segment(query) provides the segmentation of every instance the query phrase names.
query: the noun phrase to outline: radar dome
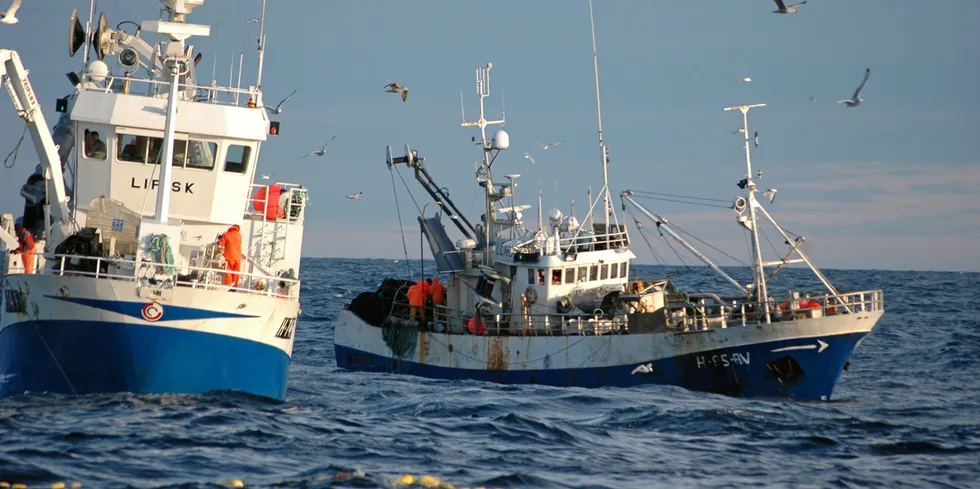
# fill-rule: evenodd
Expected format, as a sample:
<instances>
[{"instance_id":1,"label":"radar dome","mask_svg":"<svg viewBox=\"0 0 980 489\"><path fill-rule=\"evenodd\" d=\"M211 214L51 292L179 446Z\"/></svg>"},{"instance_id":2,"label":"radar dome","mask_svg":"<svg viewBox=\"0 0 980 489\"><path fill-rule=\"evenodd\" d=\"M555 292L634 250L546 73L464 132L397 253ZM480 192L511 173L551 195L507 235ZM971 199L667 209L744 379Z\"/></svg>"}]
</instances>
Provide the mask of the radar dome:
<instances>
[{"instance_id":1,"label":"radar dome","mask_svg":"<svg viewBox=\"0 0 980 489\"><path fill-rule=\"evenodd\" d=\"M92 81L96 83L100 83L104 81L109 74L109 69L106 63L100 60L95 60L90 62L87 69L87 73Z\"/></svg>"},{"instance_id":2,"label":"radar dome","mask_svg":"<svg viewBox=\"0 0 980 489\"><path fill-rule=\"evenodd\" d=\"M554 226L560 223L563 217L562 212L556 208L551 210L550 215L550 220Z\"/></svg>"},{"instance_id":3,"label":"radar dome","mask_svg":"<svg viewBox=\"0 0 980 489\"><path fill-rule=\"evenodd\" d=\"M497 130L492 139L491 147L492 149L503 150L507 149L509 146L509 135L506 131L502 130Z\"/></svg>"}]
</instances>

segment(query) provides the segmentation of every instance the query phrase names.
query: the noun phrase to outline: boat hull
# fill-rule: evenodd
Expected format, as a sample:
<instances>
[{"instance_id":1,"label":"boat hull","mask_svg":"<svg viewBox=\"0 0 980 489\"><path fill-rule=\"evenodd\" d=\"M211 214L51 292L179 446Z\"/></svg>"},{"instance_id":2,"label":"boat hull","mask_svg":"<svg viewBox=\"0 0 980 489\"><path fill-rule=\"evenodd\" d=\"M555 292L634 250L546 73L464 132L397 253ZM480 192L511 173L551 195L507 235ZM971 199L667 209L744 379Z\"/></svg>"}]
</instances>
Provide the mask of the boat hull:
<instances>
[{"instance_id":1,"label":"boat hull","mask_svg":"<svg viewBox=\"0 0 980 489\"><path fill-rule=\"evenodd\" d=\"M393 333L366 323L345 309L335 332L335 349L338 365L346 369L410 374L439 379L468 379L513 384L538 384L555 386L606 387L630 387L648 384L671 384L694 390L749 397L785 397L803 399L825 400L831 397L845 364L856 346L870 331L882 314L875 312L745 327L739 326L681 333L654 333L577 336L485 336L453 335L405 329L400 333L406 336L393 343ZM395 354L390 344L402 354Z\"/></svg>"},{"instance_id":2,"label":"boat hull","mask_svg":"<svg viewBox=\"0 0 980 489\"><path fill-rule=\"evenodd\" d=\"M77 394L124 392L153 394L174 393L199 393L218 390L232 390L279 400L285 399L297 304L288 300L230 292L180 287L173 289L169 298L144 299L132 282L77 277L7 276L0 327L0 395L42 392Z\"/></svg>"}]
</instances>

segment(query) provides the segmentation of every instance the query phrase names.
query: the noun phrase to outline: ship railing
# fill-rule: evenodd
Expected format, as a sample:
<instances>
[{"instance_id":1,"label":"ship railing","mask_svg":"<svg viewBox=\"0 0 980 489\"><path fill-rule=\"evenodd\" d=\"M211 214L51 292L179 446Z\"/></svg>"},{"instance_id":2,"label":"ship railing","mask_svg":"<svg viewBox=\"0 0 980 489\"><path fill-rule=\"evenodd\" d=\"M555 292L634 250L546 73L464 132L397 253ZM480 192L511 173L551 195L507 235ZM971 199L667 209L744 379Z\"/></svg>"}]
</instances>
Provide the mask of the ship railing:
<instances>
[{"instance_id":1,"label":"ship railing","mask_svg":"<svg viewBox=\"0 0 980 489\"><path fill-rule=\"evenodd\" d=\"M308 189L299 184L283 182L277 182L273 184L251 184L245 210L245 216L254 218L258 220L279 221L297 221L303 218L303 212L308 202ZM281 187L281 191L276 198L269 198L275 193L270 191L273 186Z\"/></svg>"},{"instance_id":2,"label":"ship railing","mask_svg":"<svg viewBox=\"0 0 980 489\"><path fill-rule=\"evenodd\" d=\"M214 104L241 106L246 104L249 97L256 101L258 96L258 91L253 88L241 88L220 86L215 82L209 85L204 85L180 83L180 89L184 95L180 98L184 100ZM169 92L169 81L130 76L107 76L104 81L99 83L99 89L88 88L89 91L101 91L105 93L112 93L129 94L152 97L166 96Z\"/></svg>"},{"instance_id":3,"label":"ship railing","mask_svg":"<svg viewBox=\"0 0 980 489\"><path fill-rule=\"evenodd\" d=\"M702 330L739 326L756 325L765 321L763 302L733 300L720 303L703 297L690 302L668 305L664 307L668 328L685 331ZM836 296L828 294L814 294L791 300L779 301L772 297L769 303L770 318L772 322L812 319L843 314L851 314L866 313L884 310L883 292L879 289L840 294Z\"/></svg>"},{"instance_id":4,"label":"ship railing","mask_svg":"<svg viewBox=\"0 0 980 489\"><path fill-rule=\"evenodd\" d=\"M625 334L627 330L627 318L625 314L611 315L601 314L546 314L540 313L512 314L481 314L479 319L482 323L484 334L488 336L578 336L612 334ZM455 334L473 334L479 332L475 312L439 305L435 306L417 307L413 315L411 306L406 302L395 301L389 316L393 324L406 325L418 325L424 329ZM469 326L471 319L473 320L472 333Z\"/></svg>"},{"instance_id":5,"label":"ship railing","mask_svg":"<svg viewBox=\"0 0 980 489\"><path fill-rule=\"evenodd\" d=\"M615 232L599 234L585 233L573 236L559 238L557 251L563 254L571 252L575 252L596 251L610 249L618 249L628 245L628 236L626 231L617 231Z\"/></svg>"},{"instance_id":6,"label":"ship railing","mask_svg":"<svg viewBox=\"0 0 980 489\"><path fill-rule=\"evenodd\" d=\"M211 290L232 290L249 294L283 298L292 301L298 301L300 290L300 280L257 273L233 272L223 269L185 265L177 265L153 262L145 260L140 261L117 258L99 257L77 255L38 253L36 257L45 260L42 265L29 272L37 275L78 276L135 282L157 288L187 287ZM238 275L238 286L224 285L224 278L227 273ZM23 267L10 266L7 275L22 274L26 272ZM173 267L175 271L171 274L166 273L167 267Z\"/></svg>"}]
</instances>

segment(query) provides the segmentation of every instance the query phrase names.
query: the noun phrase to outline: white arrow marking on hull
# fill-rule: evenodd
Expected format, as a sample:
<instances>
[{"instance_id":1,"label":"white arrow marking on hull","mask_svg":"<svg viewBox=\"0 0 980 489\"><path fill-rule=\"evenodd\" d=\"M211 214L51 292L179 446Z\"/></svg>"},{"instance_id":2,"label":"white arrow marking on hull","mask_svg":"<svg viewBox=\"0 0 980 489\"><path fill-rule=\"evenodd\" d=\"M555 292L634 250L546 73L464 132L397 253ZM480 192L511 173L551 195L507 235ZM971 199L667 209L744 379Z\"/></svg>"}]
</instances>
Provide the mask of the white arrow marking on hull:
<instances>
[{"instance_id":1,"label":"white arrow marking on hull","mask_svg":"<svg viewBox=\"0 0 980 489\"><path fill-rule=\"evenodd\" d=\"M785 347L771 350L773 353L778 352L798 350L802 350L817 349L819 353L825 350L830 344L818 339L817 341L818 345L805 345Z\"/></svg>"}]
</instances>

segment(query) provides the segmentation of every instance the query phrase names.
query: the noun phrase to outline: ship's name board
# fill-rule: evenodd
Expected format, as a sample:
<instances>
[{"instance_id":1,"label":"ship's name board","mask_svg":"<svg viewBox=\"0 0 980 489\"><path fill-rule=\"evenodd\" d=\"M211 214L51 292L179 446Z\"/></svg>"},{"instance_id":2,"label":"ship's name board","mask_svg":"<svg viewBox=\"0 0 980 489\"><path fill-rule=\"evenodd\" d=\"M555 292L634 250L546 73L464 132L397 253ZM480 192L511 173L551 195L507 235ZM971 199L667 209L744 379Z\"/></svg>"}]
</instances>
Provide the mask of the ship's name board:
<instances>
[{"instance_id":1,"label":"ship's name board","mask_svg":"<svg viewBox=\"0 0 980 489\"><path fill-rule=\"evenodd\" d=\"M743 353L736 353L705 356L697 356L696 359L698 369L709 367L720 367L727 368L733 365L750 365L750 352L747 351Z\"/></svg>"},{"instance_id":2,"label":"ship's name board","mask_svg":"<svg viewBox=\"0 0 980 489\"><path fill-rule=\"evenodd\" d=\"M147 179L137 180L137 178L133 177L131 179L131 188L155 190L159 185L159 179L152 179L154 180ZM192 188L194 184L193 182L187 182L173 181L171 184L171 190L174 192L178 192L192 194L194 193Z\"/></svg>"}]
</instances>

